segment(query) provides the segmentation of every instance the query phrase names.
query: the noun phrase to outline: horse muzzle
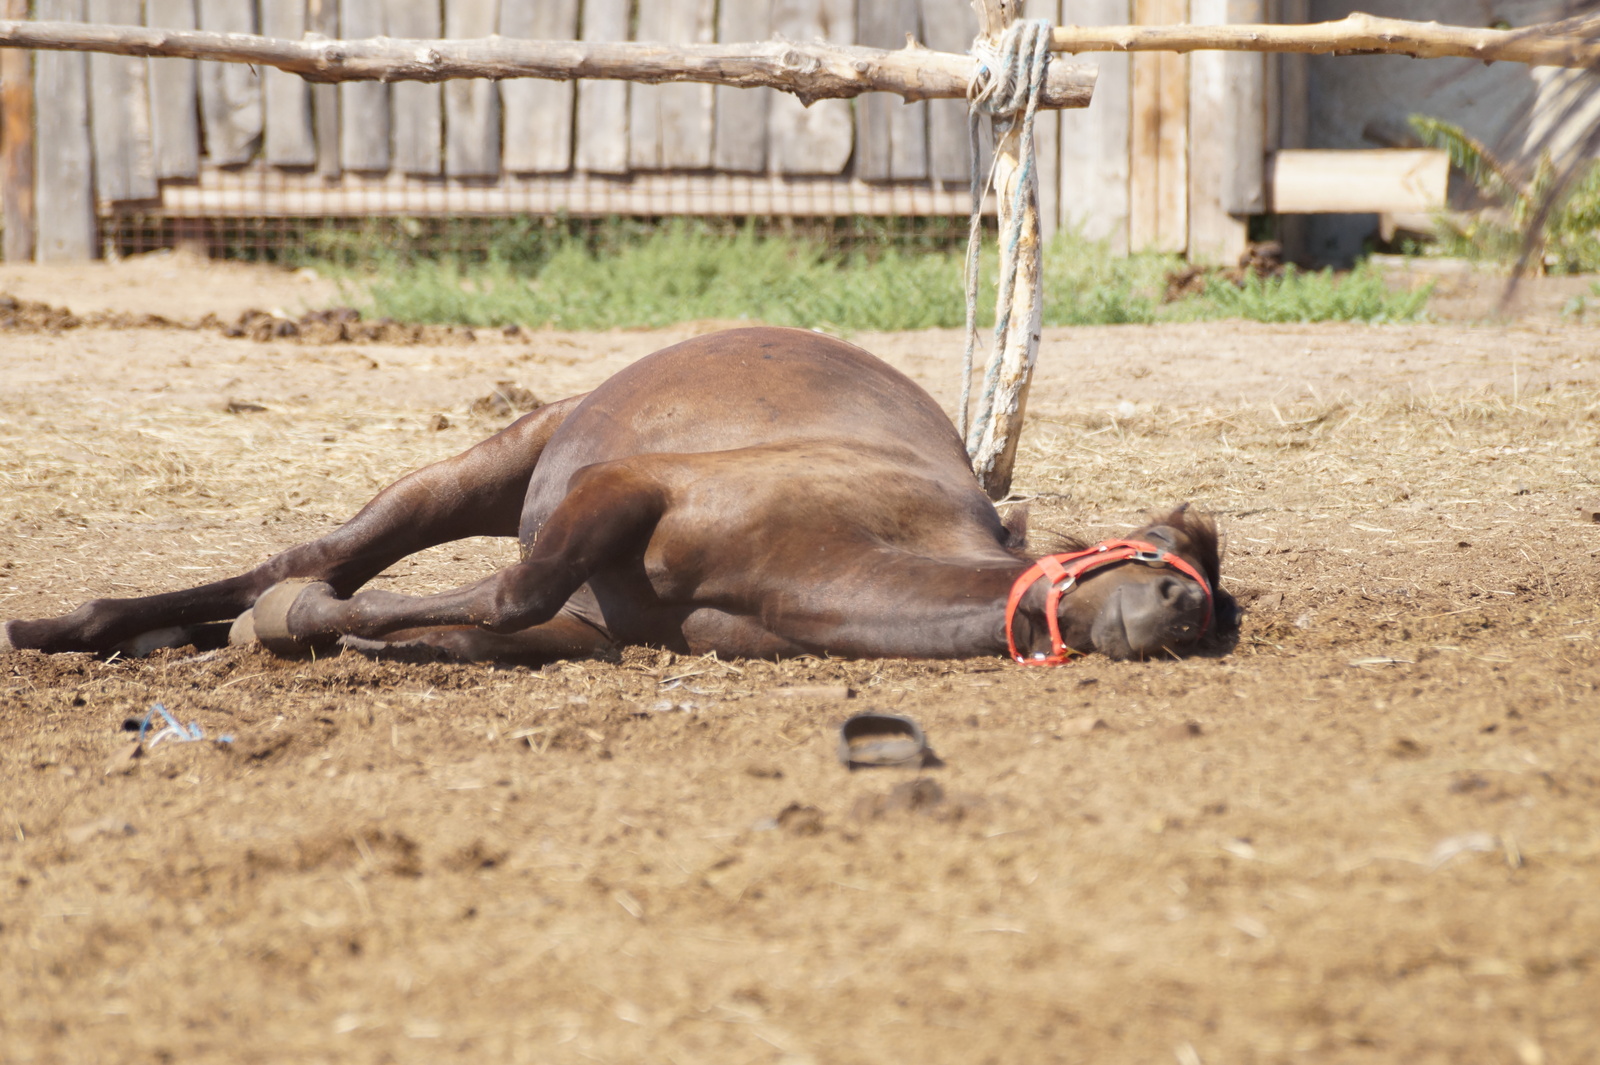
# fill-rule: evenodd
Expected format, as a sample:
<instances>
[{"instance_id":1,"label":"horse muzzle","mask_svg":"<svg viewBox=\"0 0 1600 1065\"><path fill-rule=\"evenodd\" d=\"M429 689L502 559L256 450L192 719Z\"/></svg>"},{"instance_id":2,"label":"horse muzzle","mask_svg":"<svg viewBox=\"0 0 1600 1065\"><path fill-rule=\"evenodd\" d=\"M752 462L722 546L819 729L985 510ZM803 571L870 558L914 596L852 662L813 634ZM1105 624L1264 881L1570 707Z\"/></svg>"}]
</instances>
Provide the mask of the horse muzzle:
<instances>
[{"instance_id":1,"label":"horse muzzle","mask_svg":"<svg viewBox=\"0 0 1600 1065\"><path fill-rule=\"evenodd\" d=\"M1205 631L1210 602L1203 588L1194 581L1178 575L1163 575L1155 581L1123 584L1114 589L1095 619L1090 635L1096 650L1113 659L1143 658L1192 643Z\"/></svg>"}]
</instances>

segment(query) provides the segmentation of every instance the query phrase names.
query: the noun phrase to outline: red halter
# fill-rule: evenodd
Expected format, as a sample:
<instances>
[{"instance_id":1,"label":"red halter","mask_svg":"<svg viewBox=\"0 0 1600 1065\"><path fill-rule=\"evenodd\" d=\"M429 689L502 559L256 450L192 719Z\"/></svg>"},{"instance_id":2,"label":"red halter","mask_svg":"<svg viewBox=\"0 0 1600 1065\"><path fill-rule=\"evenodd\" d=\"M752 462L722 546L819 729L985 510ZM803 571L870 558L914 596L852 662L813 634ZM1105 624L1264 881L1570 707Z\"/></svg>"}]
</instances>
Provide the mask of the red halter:
<instances>
[{"instance_id":1,"label":"red halter","mask_svg":"<svg viewBox=\"0 0 1600 1065\"><path fill-rule=\"evenodd\" d=\"M1065 645L1060 631L1057 608L1062 595L1071 590L1084 575L1096 569L1126 560L1169 566L1195 580L1205 593L1207 606L1201 625L1201 636L1206 631L1214 607L1212 589L1203 575L1187 561L1168 551L1146 542L1133 540L1109 540L1080 551L1043 557L1036 561L1016 579L1010 593L1006 609L1006 635L1011 656L1018 664L1049 666L1061 665L1069 661L1072 652ZM1020 600L1028 589L1043 576L1051 582L1046 596L1045 615L1052 646L1051 654L1026 657L1018 652L1013 635L1013 623Z\"/></svg>"}]
</instances>

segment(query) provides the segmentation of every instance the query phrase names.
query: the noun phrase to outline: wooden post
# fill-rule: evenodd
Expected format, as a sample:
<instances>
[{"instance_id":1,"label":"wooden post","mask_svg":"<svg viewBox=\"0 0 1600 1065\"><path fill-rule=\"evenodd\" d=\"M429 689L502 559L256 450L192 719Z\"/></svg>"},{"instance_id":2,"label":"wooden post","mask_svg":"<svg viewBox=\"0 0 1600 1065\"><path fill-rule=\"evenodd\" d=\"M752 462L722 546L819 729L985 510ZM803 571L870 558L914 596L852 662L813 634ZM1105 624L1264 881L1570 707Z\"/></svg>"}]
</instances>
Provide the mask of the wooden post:
<instances>
[{"instance_id":1,"label":"wooden post","mask_svg":"<svg viewBox=\"0 0 1600 1065\"><path fill-rule=\"evenodd\" d=\"M5 262L28 261L33 258L36 227L34 203L34 110L31 53L20 49L0 49L0 198L3 202ZM26 18L28 0L6 0L0 8L6 18Z\"/></svg>"},{"instance_id":2,"label":"wooden post","mask_svg":"<svg viewBox=\"0 0 1600 1065\"><path fill-rule=\"evenodd\" d=\"M857 103L857 145L856 176L869 181L921 180L928 177L927 103L908 103L880 94L868 94ZM874 47L893 49L904 46L907 33L917 34L921 12L915 0L861 0L857 10L857 38L859 43Z\"/></svg>"},{"instance_id":3,"label":"wooden post","mask_svg":"<svg viewBox=\"0 0 1600 1065\"><path fill-rule=\"evenodd\" d=\"M1036 360L1042 320L1041 236L1038 197L1027 197L1022 205L1021 238L1015 252L1017 258L1015 282L1010 296L1012 309L1006 336L995 341L1002 345L1001 365L992 416L972 453L973 469L990 498L998 500L1009 494L1016 450L1023 422L1032 370ZM1009 123L996 122L1000 136L995 148L995 191L998 204L1000 233L1006 233L1013 220L1015 189L1021 174L1021 117ZM1018 0L973 0L985 35L995 40L1018 14Z\"/></svg>"},{"instance_id":4,"label":"wooden post","mask_svg":"<svg viewBox=\"0 0 1600 1065\"><path fill-rule=\"evenodd\" d=\"M311 108L311 87L304 79L280 70L263 70L265 111L265 158L270 165L288 167L308 167L316 162L316 148ZM306 0L260 0L260 15L263 35L294 40L302 39L306 31Z\"/></svg>"}]
</instances>

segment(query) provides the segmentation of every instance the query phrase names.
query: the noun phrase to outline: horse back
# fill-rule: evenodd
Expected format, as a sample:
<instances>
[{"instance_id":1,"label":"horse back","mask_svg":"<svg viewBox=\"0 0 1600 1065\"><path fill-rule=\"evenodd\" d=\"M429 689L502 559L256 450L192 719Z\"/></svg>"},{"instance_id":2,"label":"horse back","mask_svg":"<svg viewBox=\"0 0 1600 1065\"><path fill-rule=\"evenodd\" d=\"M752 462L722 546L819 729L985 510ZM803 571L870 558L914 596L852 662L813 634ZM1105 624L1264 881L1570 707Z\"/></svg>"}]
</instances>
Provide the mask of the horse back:
<instances>
[{"instance_id":1,"label":"horse back","mask_svg":"<svg viewBox=\"0 0 1600 1065\"><path fill-rule=\"evenodd\" d=\"M913 461L924 474L961 480L971 479L964 447L948 417L927 392L903 374L853 344L815 332L789 328L755 327L708 334L658 351L614 375L579 404L552 437L541 457L530 488L525 518L547 515L564 495L573 474L585 466L647 454L691 454L754 448L781 442L835 442L863 453L895 454L897 461Z\"/></svg>"}]
</instances>

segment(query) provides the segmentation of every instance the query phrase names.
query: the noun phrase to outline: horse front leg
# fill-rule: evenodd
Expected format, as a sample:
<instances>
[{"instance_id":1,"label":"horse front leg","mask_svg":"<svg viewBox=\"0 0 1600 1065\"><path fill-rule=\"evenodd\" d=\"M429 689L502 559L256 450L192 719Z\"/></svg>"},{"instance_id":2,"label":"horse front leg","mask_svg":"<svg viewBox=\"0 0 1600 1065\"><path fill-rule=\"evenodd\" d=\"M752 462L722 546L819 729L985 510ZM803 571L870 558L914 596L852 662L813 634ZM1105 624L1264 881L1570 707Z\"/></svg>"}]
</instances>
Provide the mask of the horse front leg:
<instances>
[{"instance_id":1,"label":"horse front leg","mask_svg":"<svg viewBox=\"0 0 1600 1065\"><path fill-rule=\"evenodd\" d=\"M582 396L543 407L463 453L411 473L380 493L348 522L322 538L287 549L241 575L183 590L138 598L93 600L57 618L12 621L0 626L0 646L47 651L137 651L185 640L189 627L237 618L270 588L289 578L309 578L328 583L342 594L350 594L402 557L435 545L471 536L516 536L526 487L547 441Z\"/></svg>"},{"instance_id":2,"label":"horse front leg","mask_svg":"<svg viewBox=\"0 0 1600 1065\"><path fill-rule=\"evenodd\" d=\"M372 589L344 599L331 583L287 582L262 596L256 607L256 635L272 650L288 655L331 644L346 635L372 640L411 630L468 626L505 637L548 624L599 569L642 553L667 504L667 492L656 480L622 461L588 467L575 475L572 486L518 562L468 586L434 595L417 596Z\"/></svg>"}]
</instances>

